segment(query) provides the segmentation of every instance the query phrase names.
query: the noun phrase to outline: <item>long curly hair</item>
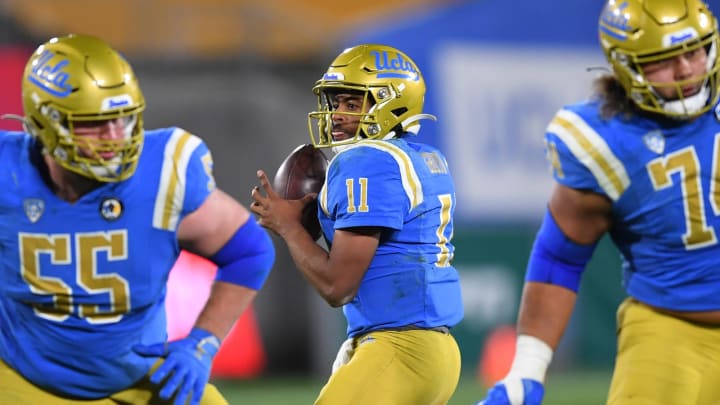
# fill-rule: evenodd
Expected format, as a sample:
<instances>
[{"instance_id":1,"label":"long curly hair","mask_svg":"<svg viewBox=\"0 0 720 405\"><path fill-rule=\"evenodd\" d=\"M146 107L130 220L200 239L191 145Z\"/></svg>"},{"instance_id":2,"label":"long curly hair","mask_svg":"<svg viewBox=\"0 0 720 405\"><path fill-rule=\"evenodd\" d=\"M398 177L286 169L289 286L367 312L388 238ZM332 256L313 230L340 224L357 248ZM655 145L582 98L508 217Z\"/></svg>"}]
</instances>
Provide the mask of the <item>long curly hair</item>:
<instances>
[{"instance_id":1,"label":"long curly hair","mask_svg":"<svg viewBox=\"0 0 720 405\"><path fill-rule=\"evenodd\" d=\"M625 119L639 112L639 108L630 100L621 84L613 74L607 73L596 78L593 82L593 98L600 102L600 114L603 119L609 120L617 115L622 115Z\"/></svg>"}]
</instances>

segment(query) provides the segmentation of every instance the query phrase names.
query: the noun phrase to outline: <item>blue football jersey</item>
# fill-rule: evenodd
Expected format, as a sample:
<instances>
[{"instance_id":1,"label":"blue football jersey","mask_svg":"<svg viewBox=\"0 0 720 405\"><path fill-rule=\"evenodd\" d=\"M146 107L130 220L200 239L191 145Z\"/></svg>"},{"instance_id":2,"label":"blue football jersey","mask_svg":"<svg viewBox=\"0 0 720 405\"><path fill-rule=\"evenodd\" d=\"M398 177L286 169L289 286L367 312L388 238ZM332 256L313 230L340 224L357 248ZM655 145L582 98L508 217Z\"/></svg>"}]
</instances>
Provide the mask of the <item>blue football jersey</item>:
<instances>
[{"instance_id":1,"label":"blue football jersey","mask_svg":"<svg viewBox=\"0 0 720 405\"><path fill-rule=\"evenodd\" d=\"M598 102L587 102L562 108L550 123L545 137L547 152L556 181L571 188L589 190L606 196L613 204L611 237L621 254L623 261L623 283L629 295L654 306L674 310L702 311L720 309L720 247L718 240L720 229L720 126L717 109L690 122L660 123L636 115L631 118L619 116L609 120L600 119Z\"/></svg>"},{"instance_id":2,"label":"blue football jersey","mask_svg":"<svg viewBox=\"0 0 720 405\"><path fill-rule=\"evenodd\" d=\"M0 131L0 227L0 358L34 384L57 393L84 398L99 398L128 387L146 374L154 360L136 355L130 348L135 344L147 344L165 341L167 336L164 304L167 277L180 252L176 234L178 222L201 205L215 187L210 154L204 143L197 137L177 128L145 131L144 147L135 174L124 182L105 184L72 203L60 199L49 188L36 164L41 159L38 141L25 133Z\"/></svg>"},{"instance_id":3,"label":"blue football jersey","mask_svg":"<svg viewBox=\"0 0 720 405\"><path fill-rule=\"evenodd\" d=\"M374 330L413 325L424 327L453 326L462 319L463 311L458 273L452 265L454 250L451 240L453 233L453 215L456 203L454 184L444 156L437 149L423 144L406 142L403 138L386 141L363 140L338 153L329 164L325 183L319 194L318 214L324 235L331 246L335 229L368 226L384 228L377 251L362 280L357 294L343 309L348 322L348 335L353 336Z\"/></svg>"}]
</instances>

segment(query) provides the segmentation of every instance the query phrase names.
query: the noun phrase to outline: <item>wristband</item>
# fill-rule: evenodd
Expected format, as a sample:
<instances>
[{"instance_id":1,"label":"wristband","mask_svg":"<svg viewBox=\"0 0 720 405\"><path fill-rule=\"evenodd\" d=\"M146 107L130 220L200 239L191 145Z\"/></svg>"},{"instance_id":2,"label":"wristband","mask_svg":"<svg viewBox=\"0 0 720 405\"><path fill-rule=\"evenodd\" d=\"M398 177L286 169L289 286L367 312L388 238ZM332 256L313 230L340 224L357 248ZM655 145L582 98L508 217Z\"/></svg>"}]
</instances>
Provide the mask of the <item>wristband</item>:
<instances>
[{"instance_id":1,"label":"wristband","mask_svg":"<svg viewBox=\"0 0 720 405\"><path fill-rule=\"evenodd\" d=\"M516 350L513 362L507 378L511 376L522 378L527 378L544 383L545 375L553 356L553 351L551 347L541 340L533 336L521 334L517 336Z\"/></svg>"}]
</instances>

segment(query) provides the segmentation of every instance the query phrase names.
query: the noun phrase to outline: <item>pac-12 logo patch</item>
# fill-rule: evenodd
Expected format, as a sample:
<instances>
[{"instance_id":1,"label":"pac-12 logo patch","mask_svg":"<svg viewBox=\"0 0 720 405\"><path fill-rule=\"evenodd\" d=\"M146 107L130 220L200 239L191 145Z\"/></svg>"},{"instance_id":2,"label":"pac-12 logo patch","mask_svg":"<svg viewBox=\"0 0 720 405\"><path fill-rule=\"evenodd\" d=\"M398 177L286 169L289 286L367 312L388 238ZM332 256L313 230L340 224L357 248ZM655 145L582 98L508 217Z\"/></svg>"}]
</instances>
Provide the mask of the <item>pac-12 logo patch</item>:
<instances>
[{"instance_id":1,"label":"pac-12 logo patch","mask_svg":"<svg viewBox=\"0 0 720 405\"><path fill-rule=\"evenodd\" d=\"M659 130L654 130L645 134L642 138L647 148L653 152L657 154L663 154L665 146L665 139L662 132Z\"/></svg>"},{"instance_id":2,"label":"pac-12 logo patch","mask_svg":"<svg viewBox=\"0 0 720 405\"><path fill-rule=\"evenodd\" d=\"M103 218L109 221L113 221L119 219L123 212L123 204L119 199L112 197L104 199L101 203L100 208L100 213Z\"/></svg>"},{"instance_id":3,"label":"pac-12 logo patch","mask_svg":"<svg viewBox=\"0 0 720 405\"><path fill-rule=\"evenodd\" d=\"M44 201L40 199L34 198L28 198L30 199L25 199L23 205L25 213L27 217L31 223L35 223L39 220L42 215L44 211Z\"/></svg>"}]
</instances>

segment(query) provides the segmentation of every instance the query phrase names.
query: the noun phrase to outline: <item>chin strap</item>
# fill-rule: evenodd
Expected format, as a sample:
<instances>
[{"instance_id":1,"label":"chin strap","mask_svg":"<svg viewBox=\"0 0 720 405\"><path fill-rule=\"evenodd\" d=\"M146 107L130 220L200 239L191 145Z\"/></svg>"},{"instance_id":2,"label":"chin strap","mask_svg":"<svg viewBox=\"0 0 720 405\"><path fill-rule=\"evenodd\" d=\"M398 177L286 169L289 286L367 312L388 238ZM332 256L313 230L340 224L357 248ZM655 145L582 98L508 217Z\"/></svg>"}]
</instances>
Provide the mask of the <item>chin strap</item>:
<instances>
[{"instance_id":1,"label":"chin strap","mask_svg":"<svg viewBox=\"0 0 720 405\"><path fill-rule=\"evenodd\" d=\"M669 113L675 115L693 115L702 109L707 103L710 96L710 88L706 83L697 94L683 99L668 101L664 101L662 105L664 110Z\"/></svg>"}]
</instances>

